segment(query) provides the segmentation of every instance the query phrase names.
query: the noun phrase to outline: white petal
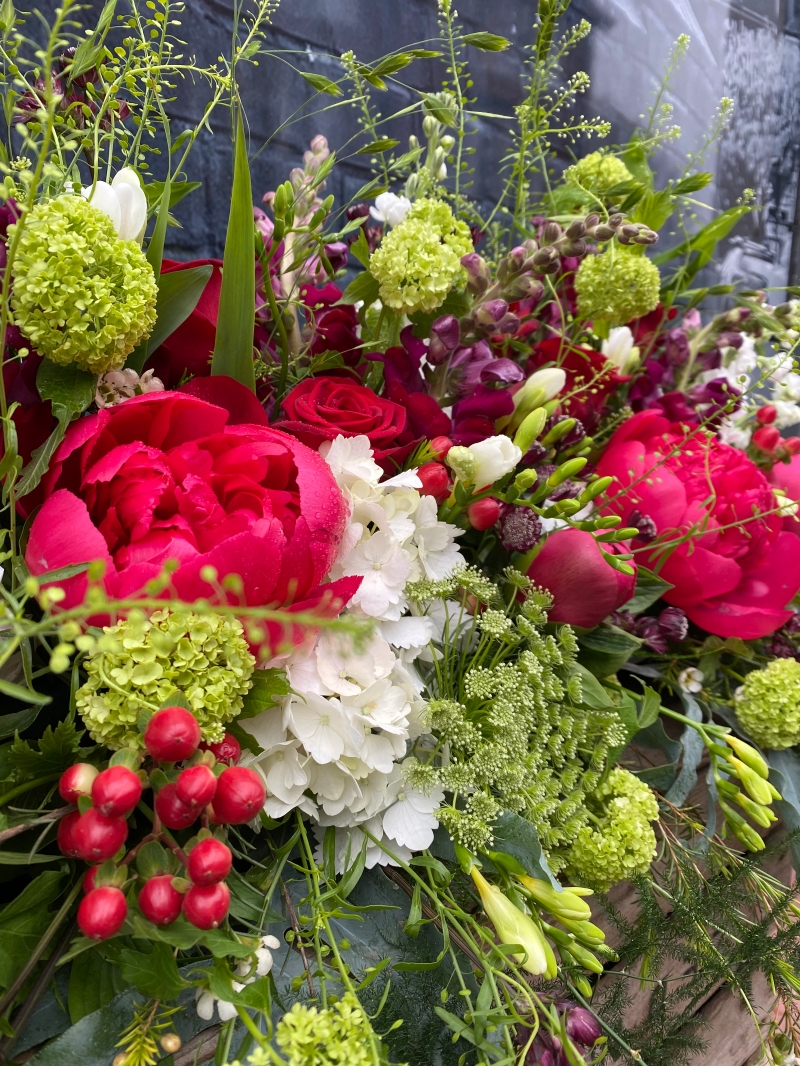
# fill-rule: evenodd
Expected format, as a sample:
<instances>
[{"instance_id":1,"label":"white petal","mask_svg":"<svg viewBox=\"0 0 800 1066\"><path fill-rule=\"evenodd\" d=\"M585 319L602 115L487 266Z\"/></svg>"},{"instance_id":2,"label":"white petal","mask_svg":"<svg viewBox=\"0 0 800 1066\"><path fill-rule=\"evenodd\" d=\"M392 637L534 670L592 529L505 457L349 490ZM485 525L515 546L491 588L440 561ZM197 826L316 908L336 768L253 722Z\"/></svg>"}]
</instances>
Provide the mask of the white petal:
<instances>
[{"instance_id":1,"label":"white petal","mask_svg":"<svg viewBox=\"0 0 800 1066\"><path fill-rule=\"evenodd\" d=\"M82 189L82 195L94 207L99 210L111 220L118 235L120 231L121 221L121 209L119 199L115 190L107 183L99 180L93 188L89 186Z\"/></svg>"},{"instance_id":2,"label":"white petal","mask_svg":"<svg viewBox=\"0 0 800 1066\"><path fill-rule=\"evenodd\" d=\"M237 1016L237 1011L235 1006L231 1003L219 999L217 1006L219 1017L222 1022L225 1022L230 1020Z\"/></svg>"}]
</instances>

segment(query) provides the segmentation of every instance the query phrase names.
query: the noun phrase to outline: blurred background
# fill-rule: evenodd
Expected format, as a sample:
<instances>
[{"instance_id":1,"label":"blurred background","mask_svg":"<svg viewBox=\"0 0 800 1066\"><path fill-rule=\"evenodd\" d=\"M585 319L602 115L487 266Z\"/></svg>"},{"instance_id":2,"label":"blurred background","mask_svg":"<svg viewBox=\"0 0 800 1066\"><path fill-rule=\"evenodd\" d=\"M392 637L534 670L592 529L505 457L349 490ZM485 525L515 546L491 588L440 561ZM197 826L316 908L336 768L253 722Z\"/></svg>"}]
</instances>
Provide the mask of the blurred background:
<instances>
[{"instance_id":1,"label":"blurred background","mask_svg":"<svg viewBox=\"0 0 800 1066\"><path fill-rule=\"evenodd\" d=\"M800 163L800 0L573 0L565 21L588 19L594 29L570 57L568 73L585 70L592 86L578 107L586 116L602 116L614 124L608 144L626 141L653 99L674 41L684 32L692 39L668 98L683 136L662 149L655 162L661 179L674 176L701 143L723 95L734 99L733 122L702 167L715 173L715 183L700 194L703 202L722 209L736 203L745 189L753 189L760 209L747 216L723 245L709 281L742 281L753 288L797 283L800 275L800 214L797 192ZM423 44L436 37L437 0L282 0L267 38L269 47L295 53L287 56L295 66L336 79L342 75L337 56L352 48L359 60L370 61L399 48ZM314 90L289 66L277 58L263 57L257 67L247 66L241 84L249 124L254 200L286 178L315 134L324 133L333 149L345 143L358 128L354 108L321 95L313 106L325 112L286 124ZM231 150L227 112L220 109L190 156L190 177L204 184L175 209L182 226L168 232L168 254L183 260L222 254L231 177ZM481 111L509 114L521 97L520 75L532 37L536 0L459 0L458 16L467 31L488 30L509 37L513 47L500 54L469 49L470 70ZM229 51L233 0L188 0L182 20L187 54L201 65L213 63L220 51ZM490 202L509 123L481 118L476 131L472 196ZM418 60L397 75L406 85L391 83L387 92L376 94L384 117L407 106L416 98L407 85L436 92L441 76L434 60ZM201 79L186 79L169 109L175 134L201 117L208 93ZM352 155L338 163L328 188L341 204L369 178L369 157ZM386 132L402 139L420 130L421 118L399 120ZM597 148L597 140L576 145L578 155ZM58 0L47 0L40 9L50 13ZM698 207L698 220L707 222L708 212Z\"/></svg>"}]
</instances>

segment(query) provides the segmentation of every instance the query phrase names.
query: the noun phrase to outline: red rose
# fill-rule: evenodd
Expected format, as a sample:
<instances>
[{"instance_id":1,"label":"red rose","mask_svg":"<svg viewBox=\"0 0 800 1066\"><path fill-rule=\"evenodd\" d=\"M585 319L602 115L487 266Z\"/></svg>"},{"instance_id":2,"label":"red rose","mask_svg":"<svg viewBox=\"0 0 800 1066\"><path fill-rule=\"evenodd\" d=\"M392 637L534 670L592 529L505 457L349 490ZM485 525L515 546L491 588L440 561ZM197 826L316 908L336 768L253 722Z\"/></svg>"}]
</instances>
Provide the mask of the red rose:
<instances>
[{"instance_id":1,"label":"red rose","mask_svg":"<svg viewBox=\"0 0 800 1066\"><path fill-rule=\"evenodd\" d=\"M599 421L608 399L620 384L630 380L629 376L620 375L602 353L580 346L573 346L559 337L552 337L536 345L526 364L526 375L546 366L558 366L566 372L566 383L561 395L566 398L559 401L563 413L580 421L589 433L593 432Z\"/></svg>"},{"instance_id":2,"label":"red rose","mask_svg":"<svg viewBox=\"0 0 800 1066\"><path fill-rule=\"evenodd\" d=\"M800 588L800 543L794 533L784 531L773 492L764 474L741 452L704 433L667 420L654 410L639 412L616 431L596 469L599 476L615 476L606 512L620 514L625 524L642 526L641 519L649 519L657 539L653 551L637 552L637 559L675 587L662 597L670 604L682 608L693 623L718 636L754 639L768 635L783 624L792 613L784 609ZM656 550L666 542L668 550Z\"/></svg>"},{"instance_id":3,"label":"red rose","mask_svg":"<svg viewBox=\"0 0 800 1066\"><path fill-rule=\"evenodd\" d=\"M185 263L163 259L161 273L165 274L211 264L213 270L196 306L188 317L159 347L147 361L146 368L153 368L167 389L175 389L186 377L206 376L210 375L210 361L214 351L222 276L221 272L222 260L204 259Z\"/></svg>"},{"instance_id":4,"label":"red rose","mask_svg":"<svg viewBox=\"0 0 800 1066\"><path fill-rule=\"evenodd\" d=\"M593 535L589 532L570 528L552 532L528 569L528 575L536 584L549 590L554 598L553 608L547 613L550 622L566 623L588 629L597 626L610 614L630 599L634 592L636 579L635 575L627 576L613 569L604 559Z\"/></svg>"},{"instance_id":5,"label":"red rose","mask_svg":"<svg viewBox=\"0 0 800 1066\"><path fill-rule=\"evenodd\" d=\"M34 575L85 561L101 559L106 563L105 586L111 597L133 597L173 559L180 563L172 578L175 593L186 602L215 595L212 587L200 576L204 566L214 567L220 578L235 573L243 580L243 600L249 606L294 604L309 607L333 594L346 600L356 589L350 584L319 587L332 565L346 520L346 505L326 463L293 437L265 425L233 424L228 411L185 392L164 392L141 396L77 421L70 428L43 482L47 499L32 524L25 562ZM85 573L59 583L67 593L65 608L81 602L87 585ZM237 393L248 391L225 379L229 387L220 400L234 407Z\"/></svg>"},{"instance_id":6,"label":"red rose","mask_svg":"<svg viewBox=\"0 0 800 1066\"><path fill-rule=\"evenodd\" d=\"M412 434L406 428L407 418L405 409L393 401L379 397L368 387L353 383L343 378L322 376L303 380L285 397L282 404L287 420L278 423L280 429L295 436L310 447L317 449L323 441L333 440L340 435L347 437L364 435L369 438L376 460L386 469L401 463L414 443Z\"/></svg>"}]
</instances>

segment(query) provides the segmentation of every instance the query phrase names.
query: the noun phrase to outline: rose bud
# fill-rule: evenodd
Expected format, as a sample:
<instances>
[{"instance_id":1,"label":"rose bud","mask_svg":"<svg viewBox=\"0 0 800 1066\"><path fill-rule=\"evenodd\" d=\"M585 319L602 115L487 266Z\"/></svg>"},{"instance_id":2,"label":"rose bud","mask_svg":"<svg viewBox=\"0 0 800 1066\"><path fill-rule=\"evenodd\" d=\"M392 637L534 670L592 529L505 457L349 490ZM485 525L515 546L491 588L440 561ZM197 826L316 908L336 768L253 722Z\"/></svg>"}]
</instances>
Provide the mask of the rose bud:
<instances>
[{"instance_id":1,"label":"rose bud","mask_svg":"<svg viewBox=\"0 0 800 1066\"><path fill-rule=\"evenodd\" d=\"M217 762L233 765L237 763L241 755L241 746L234 736L230 733L226 733L222 741L210 744L201 743L200 750L209 751L215 756Z\"/></svg>"},{"instance_id":2,"label":"rose bud","mask_svg":"<svg viewBox=\"0 0 800 1066\"><path fill-rule=\"evenodd\" d=\"M214 773L207 765L200 764L183 770L175 783L176 795L178 800L190 808L205 807L212 801L217 787L217 779Z\"/></svg>"},{"instance_id":3,"label":"rose bud","mask_svg":"<svg viewBox=\"0 0 800 1066\"><path fill-rule=\"evenodd\" d=\"M210 886L201 886L193 885L187 892L183 899L183 914L189 922L197 928L206 929L216 928L224 919L227 914L230 900L230 891L224 881Z\"/></svg>"},{"instance_id":4,"label":"rose bud","mask_svg":"<svg viewBox=\"0 0 800 1066\"><path fill-rule=\"evenodd\" d=\"M190 880L196 885L209 886L224 880L230 872L232 861L232 855L230 849L220 841L213 838L206 838L195 845L189 853L187 865L187 873Z\"/></svg>"},{"instance_id":5,"label":"rose bud","mask_svg":"<svg viewBox=\"0 0 800 1066\"><path fill-rule=\"evenodd\" d=\"M127 767L117 764L101 772L95 779L91 793L93 806L107 817L126 817L136 806L142 794L142 784L139 776Z\"/></svg>"},{"instance_id":6,"label":"rose bud","mask_svg":"<svg viewBox=\"0 0 800 1066\"><path fill-rule=\"evenodd\" d=\"M493 497L487 497L467 505L466 512L467 517L472 527L477 530L484 531L495 525L500 517L500 504Z\"/></svg>"},{"instance_id":7,"label":"rose bud","mask_svg":"<svg viewBox=\"0 0 800 1066\"><path fill-rule=\"evenodd\" d=\"M150 755L158 762L177 762L191 757L199 747L201 736L199 724L190 711L180 707L168 707L155 712L147 724L144 735L145 746Z\"/></svg>"},{"instance_id":8,"label":"rose bud","mask_svg":"<svg viewBox=\"0 0 800 1066\"><path fill-rule=\"evenodd\" d=\"M160 926L170 925L180 914L183 902L183 895L172 886L173 876L168 874L151 878L145 883L138 897L139 906L145 918L154 924Z\"/></svg>"},{"instance_id":9,"label":"rose bud","mask_svg":"<svg viewBox=\"0 0 800 1066\"><path fill-rule=\"evenodd\" d=\"M90 808L79 819L75 827L75 839L81 856L87 863L100 863L113 857L121 848L128 836L128 826L123 817L107 817L94 808Z\"/></svg>"},{"instance_id":10,"label":"rose bud","mask_svg":"<svg viewBox=\"0 0 800 1066\"><path fill-rule=\"evenodd\" d=\"M763 406L756 411L756 420L762 425L770 425L775 422L778 414L777 408L773 405L769 404Z\"/></svg>"},{"instance_id":11,"label":"rose bud","mask_svg":"<svg viewBox=\"0 0 800 1066\"><path fill-rule=\"evenodd\" d=\"M752 438L753 444L762 451L766 453L773 452L781 440L779 431L774 425L764 425L754 432Z\"/></svg>"},{"instance_id":12,"label":"rose bud","mask_svg":"<svg viewBox=\"0 0 800 1066\"><path fill-rule=\"evenodd\" d=\"M418 468L417 474L422 483L420 494L434 497L439 503L449 495L450 487L450 477L447 468L439 462L429 462Z\"/></svg>"},{"instance_id":13,"label":"rose bud","mask_svg":"<svg viewBox=\"0 0 800 1066\"><path fill-rule=\"evenodd\" d=\"M80 858L81 855L76 836L76 830L78 822L80 818L80 814L76 811L67 815L59 821L57 832L57 844L62 853L68 857L73 858Z\"/></svg>"},{"instance_id":14,"label":"rose bud","mask_svg":"<svg viewBox=\"0 0 800 1066\"><path fill-rule=\"evenodd\" d=\"M214 822L225 824L243 824L255 818L263 806L266 796L266 790L261 777L253 770L239 766L226 769L218 779L217 790L212 805Z\"/></svg>"},{"instance_id":15,"label":"rose bud","mask_svg":"<svg viewBox=\"0 0 800 1066\"><path fill-rule=\"evenodd\" d=\"M93 784L99 773L97 768L87 763L81 762L75 764L64 772L59 780L58 791L65 802L76 804L80 796L91 795Z\"/></svg>"},{"instance_id":16,"label":"rose bud","mask_svg":"<svg viewBox=\"0 0 800 1066\"><path fill-rule=\"evenodd\" d=\"M94 889L83 898L77 911L77 923L82 933L92 940L99 941L105 940L115 935L123 924L127 915L127 904L124 893L118 888L109 886Z\"/></svg>"},{"instance_id":17,"label":"rose bud","mask_svg":"<svg viewBox=\"0 0 800 1066\"><path fill-rule=\"evenodd\" d=\"M173 830L188 828L197 818L200 812L199 808L187 806L177 796L176 784L168 783L161 788L155 798L155 809L156 813L165 826Z\"/></svg>"}]
</instances>

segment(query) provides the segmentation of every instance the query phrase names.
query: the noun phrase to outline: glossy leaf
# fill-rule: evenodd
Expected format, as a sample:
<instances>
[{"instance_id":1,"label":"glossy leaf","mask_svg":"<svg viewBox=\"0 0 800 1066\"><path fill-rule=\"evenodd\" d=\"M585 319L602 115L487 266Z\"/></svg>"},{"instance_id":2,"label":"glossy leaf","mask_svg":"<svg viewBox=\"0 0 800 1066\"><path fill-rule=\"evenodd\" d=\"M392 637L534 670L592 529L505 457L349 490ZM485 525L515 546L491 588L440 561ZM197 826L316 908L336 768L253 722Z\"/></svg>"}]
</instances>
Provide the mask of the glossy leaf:
<instances>
[{"instance_id":1,"label":"glossy leaf","mask_svg":"<svg viewBox=\"0 0 800 1066\"><path fill-rule=\"evenodd\" d=\"M81 370L74 364L62 366L44 358L37 373L36 385L42 400L50 400L55 404L60 404L72 415L83 412L93 401L96 387L96 376Z\"/></svg>"},{"instance_id":2,"label":"glossy leaf","mask_svg":"<svg viewBox=\"0 0 800 1066\"><path fill-rule=\"evenodd\" d=\"M172 271L160 277L156 310L157 314L156 324L147 344L148 354L152 354L164 341L182 325L194 310L213 272L213 266L209 264L181 270Z\"/></svg>"},{"instance_id":3,"label":"glossy leaf","mask_svg":"<svg viewBox=\"0 0 800 1066\"><path fill-rule=\"evenodd\" d=\"M165 1001L174 1000L188 983L181 977L172 950L169 945L159 942L151 942L151 951L137 951L124 947L120 953L118 963L122 977L129 984L133 985L146 996Z\"/></svg>"},{"instance_id":4,"label":"glossy leaf","mask_svg":"<svg viewBox=\"0 0 800 1066\"><path fill-rule=\"evenodd\" d=\"M624 605L624 609L635 615L645 610L674 586L660 578L657 574L640 565L637 568L636 584L634 594L630 600Z\"/></svg>"}]
</instances>

